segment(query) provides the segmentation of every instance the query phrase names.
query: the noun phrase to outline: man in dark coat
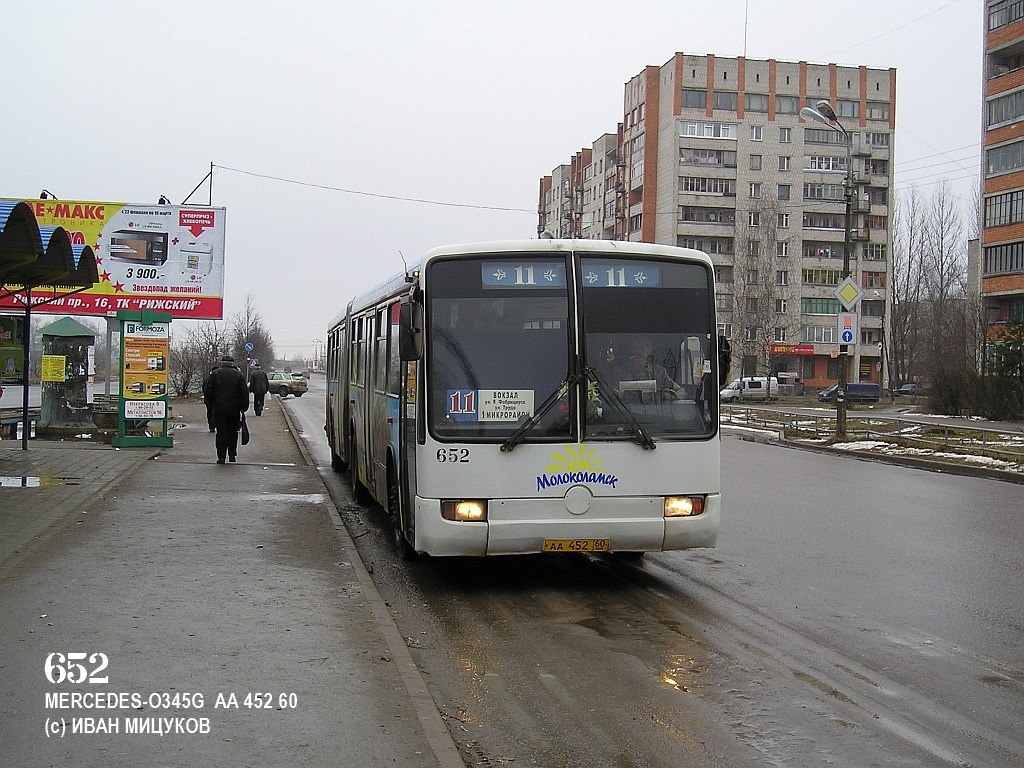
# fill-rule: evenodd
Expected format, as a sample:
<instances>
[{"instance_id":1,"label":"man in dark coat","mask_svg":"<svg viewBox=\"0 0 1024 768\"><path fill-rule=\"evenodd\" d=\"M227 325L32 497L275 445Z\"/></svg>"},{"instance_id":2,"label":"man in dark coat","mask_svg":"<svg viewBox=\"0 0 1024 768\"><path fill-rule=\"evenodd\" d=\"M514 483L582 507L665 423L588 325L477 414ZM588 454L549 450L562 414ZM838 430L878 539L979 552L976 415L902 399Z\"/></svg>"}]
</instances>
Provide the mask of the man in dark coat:
<instances>
[{"instance_id":1,"label":"man in dark coat","mask_svg":"<svg viewBox=\"0 0 1024 768\"><path fill-rule=\"evenodd\" d=\"M264 408L264 399L270 388L267 374L262 370L261 366L257 363L250 377L249 388L253 395L253 407L256 416L260 416Z\"/></svg>"},{"instance_id":2,"label":"man in dark coat","mask_svg":"<svg viewBox=\"0 0 1024 768\"><path fill-rule=\"evenodd\" d=\"M236 461L238 434L241 424L241 415L249 408L249 395L244 376L235 365L233 356L225 355L222 359L219 367L211 373L204 388L204 397L213 409L213 421L216 428L217 464L225 464L225 456L232 462Z\"/></svg>"},{"instance_id":3,"label":"man in dark coat","mask_svg":"<svg viewBox=\"0 0 1024 768\"><path fill-rule=\"evenodd\" d=\"M202 391L204 394L204 399L209 430L210 433L214 433L216 428L213 415L213 405L211 400L206 395L208 384L213 372L218 368L220 362L215 362L212 367L210 373L203 382L202 387Z\"/></svg>"}]
</instances>

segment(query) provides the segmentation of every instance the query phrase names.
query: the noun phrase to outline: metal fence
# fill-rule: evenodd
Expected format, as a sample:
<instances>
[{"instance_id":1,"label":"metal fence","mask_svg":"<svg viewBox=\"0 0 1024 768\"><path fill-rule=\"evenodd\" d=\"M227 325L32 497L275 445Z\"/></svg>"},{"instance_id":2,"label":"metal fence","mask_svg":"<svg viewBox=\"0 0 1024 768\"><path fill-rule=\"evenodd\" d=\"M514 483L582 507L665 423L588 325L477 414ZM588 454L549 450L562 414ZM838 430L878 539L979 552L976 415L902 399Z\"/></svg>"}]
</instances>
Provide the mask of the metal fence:
<instances>
[{"instance_id":1,"label":"metal fence","mask_svg":"<svg viewBox=\"0 0 1024 768\"><path fill-rule=\"evenodd\" d=\"M1019 464L1024 471L1024 428L1000 429L964 424L939 423L912 417L896 416L884 418L850 412L847 419L847 443L862 441L882 442L895 448L939 452L968 457L982 457ZM748 407L722 406L721 424L770 432L785 440L822 444L835 444L835 414L809 414Z\"/></svg>"}]
</instances>

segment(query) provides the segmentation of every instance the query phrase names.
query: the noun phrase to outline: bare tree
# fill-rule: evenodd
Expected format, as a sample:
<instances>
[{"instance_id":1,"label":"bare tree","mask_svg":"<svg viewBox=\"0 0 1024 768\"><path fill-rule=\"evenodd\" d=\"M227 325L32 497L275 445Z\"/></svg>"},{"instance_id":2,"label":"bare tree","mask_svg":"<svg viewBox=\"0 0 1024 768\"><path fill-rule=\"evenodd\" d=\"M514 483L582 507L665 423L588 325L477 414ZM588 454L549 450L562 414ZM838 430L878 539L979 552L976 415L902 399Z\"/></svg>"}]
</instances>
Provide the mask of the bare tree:
<instances>
[{"instance_id":1,"label":"bare tree","mask_svg":"<svg viewBox=\"0 0 1024 768\"><path fill-rule=\"evenodd\" d=\"M265 328L260 314L256 308L252 295L248 294L245 299L245 303L243 309L231 318L231 348L236 359L240 361L249 356L256 360L272 361L275 357L274 343L271 335ZM246 351L246 344L252 344L252 352Z\"/></svg>"},{"instance_id":2,"label":"bare tree","mask_svg":"<svg viewBox=\"0 0 1024 768\"><path fill-rule=\"evenodd\" d=\"M737 221L733 316L739 328L735 331L743 357L741 367L742 374L756 373L759 368L765 371L765 375L772 375L771 345L777 341L787 340L794 325L792 314L796 308L790 306L792 280L788 269L789 259L780 259L779 246L778 215L782 209L773 197L762 199L746 213L746 221Z\"/></svg>"},{"instance_id":3,"label":"bare tree","mask_svg":"<svg viewBox=\"0 0 1024 768\"><path fill-rule=\"evenodd\" d=\"M170 350L171 363L169 373L170 384L176 395L183 396L198 390L208 374L227 350L229 345L227 328L214 322L201 322L187 330L187 334L180 341L175 337Z\"/></svg>"}]
</instances>

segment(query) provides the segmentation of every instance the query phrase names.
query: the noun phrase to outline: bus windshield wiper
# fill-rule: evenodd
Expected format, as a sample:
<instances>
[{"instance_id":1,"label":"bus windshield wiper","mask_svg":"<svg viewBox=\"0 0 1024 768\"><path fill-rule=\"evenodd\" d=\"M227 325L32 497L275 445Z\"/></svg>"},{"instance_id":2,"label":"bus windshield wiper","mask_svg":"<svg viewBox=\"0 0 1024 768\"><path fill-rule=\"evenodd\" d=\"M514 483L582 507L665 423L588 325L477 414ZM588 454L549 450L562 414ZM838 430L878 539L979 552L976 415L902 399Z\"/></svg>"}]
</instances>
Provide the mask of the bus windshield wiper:
<instances>
[{"instance_id":1,"label":"bus windshield wiper","mask_svg":"<svg viewBox=\"0 0 1024 768\"><path fill-rule=\"evenodd\" d=\"M585 375L594 382L607 402L627 420L632 428L635 442L646 450L653 450L657 447L655 441L636 418L618 392L611 387L597 369L592 366L587 366L584 370Z\"/></svg>"},{"instance_id":2,"label":"bus windshield wiper","mask_svg":"<svg viewBox=\"0 0 1024 768\"><path fill-rule=\"evenodd\" d=\"M579 379L579 374L571 374L558 385L551 394L541 405L532 416L528 416L502 444L500 450L504 452L513 450L515 446L521 443L527 432L534 428L562 396L570 390Z\"/></svg>"}]
</instances>

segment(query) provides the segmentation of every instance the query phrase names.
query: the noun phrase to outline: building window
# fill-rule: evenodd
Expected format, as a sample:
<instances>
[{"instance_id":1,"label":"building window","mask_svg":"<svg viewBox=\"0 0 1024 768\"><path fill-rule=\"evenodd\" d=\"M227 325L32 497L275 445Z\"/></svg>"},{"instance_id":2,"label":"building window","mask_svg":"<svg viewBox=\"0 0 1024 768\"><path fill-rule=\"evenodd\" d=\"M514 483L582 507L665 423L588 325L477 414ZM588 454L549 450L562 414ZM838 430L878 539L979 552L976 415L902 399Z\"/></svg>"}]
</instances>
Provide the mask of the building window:
<instances>
[{"instance_id":1,"label":"building window","mask_svg":"<svg viewBox=\"0 0 1024 768\"><path fill-rule=\"evenodd\" d=\"M684 192L727 195L735 196L736 192L736 179L691 177L684 176L679 178L679 191Z\"/></svg>"},{"instance_id":2,"label":"building window","mask_svg":"<svg viewBox=\"0 0 1024 768\"><path fill-rule=\"evenodd\" d=\"M757 327L752 327L745 328L744 340L747 342L754 342L758 340L758 331Z\"/></svg>"},{"instance_id":3,"label":"building window","mask_svg":"<svg viewBox=\"0 0 1024 768\"><path fill-rule=\"evenodd\" d=\"M1017 242L988 247L984 248L983 275L992 275L1024 272L1024 242Z\"/></svg>"},{"instance_id":4,"label":"building window","mask_svg":"<svg viewBox=\"0 0 1024 768\"><path fill-rule=\"evenodd\" d=\"M756 125L750 125L750 140L759 142L763 140L763 127Z\"/></svg>"},{"instance_id":5,"label":"building window","mask_svg":"<svg viewBox=\"0 0 1024 768\"><path fill-rule=\"evenodd\" d=\"M884 288L886 283L885 279L887 275L883 272L874 272L864 271L861 276L861 285L865 288Z\"/></svg>"},{"instance_id":6,"label":"building window","mask_svg":"<svg viewBox=\"0 0 1024 768\"><path fill-rule=\"evenodd\" d=\"M731 311L733 307L733 297L731 294L719 293L716 296L716 309L719 311Z\"/></svg>"},{"instance_id":7,"label":"building window","mask_svg":"<svg viewBox=\"0 0 1024 768\"><path fill-rule=\"evenodd\" d=\"M867 120L888 120L890 112L888 102L867 102Z\"/></svg>"},{"instance_id":8,"label":"building window","mask_svg":"<svg viewBox=\"0 0 1024 768\"><path fill-rule=\"evenodd\" d=\"M780 114L798 114L800 107L800 102L799 97L794 96L776 95L776 112Z\"/></svg>"},{"instance_id":9,"label":"building window","mask_svg":"<svg viewBox=\"0 0 1024 768\"><path fill-rule=\"evenodd\" d=\"M843 201L844 197L844 193L843 186L839 184L812 183L805 183L803 186L803 196L805 200Z\"/></svg>"},{"instance_id":10,"label":"building window","mask_svg":"<svg viewBox=\"0 0 1024 768\"><path fill-rule=\"evenodd\" d=\"M814 269L804 269L802 272L802 280L805 285L834 286L838 285L842 279L842 270Z\"/></svg>"},{"instance_id":11,"label":"building window","mask_svg":"<svg viewBox=\"0 0 1024 768\"><path fill-rule=\"evenodd\" d=\"M790 224L790 213L779 213L777 216L777 228L788 228Z\"/></svg>"},{"instance_id":12,"label":"building window","mask_svg":"<svg viewBox=\"0 0 1024 768\"><path fill-rule=\"evenodd\" d=\"M845 145L846 141L845 137L839 132L831 130L806 127L804 130L804 140L805 144L822 144Z\"/></svg>"},{"instance_id":13,"label":"building window","mask_svg":"<svg viewBox=\"0 0 1024 768\"><path fill-rule=\"evenodd\" d=\"M750 170L761 170L762 166L763 156L759 154L751 154L750 157Z\"/></svg>"},{"instance_id":14,"label":"building window","mask_svg":"<svg viewBox=\"0 0 1024 768\"><path fill-rule=\"evenodd\" d=\"M734 270L734 266L722 265L716 265L715 268L716 281L725 284L730 284L733 282Z\"/></svg>"},{"instance_id":15,"label":"building window","mask_svg":"<svg viewBox=\"0 0 1024 768\"><path fill-rule=\"evenodd\" d=\"M839 99L835 106L835 112L838 117L854 118L859 117L859 101L853 100L847 100Z\"/></svg>"},{"instance_id":16,"label":"building window","mask_svg":"<svg viewBox=\"0 0 1024 768\"><path fill-rule=\"evenodd\" d=\"M989 32L1024 18L1024 3L1019 2L1019 0L1002 0L990 5L988 13L988 26Z\"/></svg>"},{"instance_id":17,"label":"building window","mask_svg":"<svg viewBox=\"0 0 1024 768\"><path fill-rule=\"evenodd\" d=\"M776 278L775 282L777 286L788 286L788 270L777 270L776 273Z\"/></svg>"},{"instance_id":18,"label":"building window","mask_svg":"<svg viewBox=\"0 0 1024 768\"><path fill-rule=\"evenodd\" d=\"M1017 141L1010 144L988 150L986 154L986 175L990 176L1017 170L1024 167L1024 141Z\"/></svg>"},{"instance_id":19,"label":"building window","mask_svg":"<svg viewBox=\"0 0 1024 768\"><path fill-rule=\"evenodd\" d=\"M783 172L791 170L791 156L778 156L778 170Z\"/></svg>"},{"instance_id":20,"label":"building window","mask_svg":"<svg viewBox=\"0 0 1024 768\"><path fill-rule=\"evenodd\" d=\"M702 109L706 108L707 100L707 92L703 89L683 89L682 93L683 101L683 107L688 108L695 108Z\"/></svg>"},{"instance_id":21,"label":"building window","mask_svg":"<svg viewBox=\"0 0 1024 768\"><path fill-rule=\"evenodd\" d=\"M787 335L785 327L774 327L773 338L774 342L779 343L783 343L787 341Z\"/></svg>"},{"instance_id":22,"label":"building window","mask_svg":"<svg viewBox=\"0 0 1024 768\"><path fill-rule=\"evenodd\" d=\"M865 317L881 317L884 313L885 302L882 300L868 300L866 299L860 302L860 314Z\"/></svg>"},{"instance_id":23,"label":"building window","mask_svg":"<svg viewBox=\"0 0 1024 768\"><path fill-rule=\"evenodd\" d=\"M783 201L787 201L791 199L791 185L787 184L779 184L777 187L777 196L778 200Z\"/></svg>"},{"instance_id":24,"label":"building window","mask_svg":"<svg viewBox=\"0 0 1024 768\"><path fill-rule=\"evenodd\" d=\"M732 151L696 148L680 148L680 165L689 165L718 166L736 168L736 152Z\"/></svg>"},{"instance_id":25,"label":"building window","mask_svg":"<svg viewBox=\"0 0 1024 768\"><path fill-rule=\"evenodd\" d=\"M631 232L637 232L641 230L642 224L642 214L634 214L630 219Z\"/></svg>"},{"instance_id":26,"label":"building window","mask_svg":"<svg viewBox=\"0 0 1024 768\"><path fill-rule=\"evenodd\" d=\"M761 198L762 194L762 186L760 182L751 182L749 185L749 198Z\"/></svg>"},{"instance_id":27,"label":"building window","mask_svg":"<svg viewBox=\"0 0 1024 768\"><path fill-rule=\"evenodd\" d=\"M792 129L788 127L779 127L779 143L791 143L792 139Z\"/></svg>"},{"instance_id":28,"label":"building window","mask_svg":"<svg viewBox=\"0 0 1024 768\"><path fill-rule=\"evenodd\" d=\"M760 212L755 210L748 212L748 225L752 227L756 227L760 226Z\"/></svg>"},{"instance_id":29,"label":"building window","mask_svg":"<svg viewBox=\"0 0 1024 768\"><path fill-rule=\"evenodd\" d=\"M865 252L865 260L886 261L887 246L883 243L868 243Z\"/></svg>"},{"instance_id":30,"label":"building window","mask_svg":"<svg viewBox=\"0 0 1024 768\"><path fill-rule=\"evenodd\" d=\"M811 155L806 158L806 169L814 171L830 171L843 172L846 168L846 161L845 157L833 156L823 156Z\"/></svg>"},{"instance_id":31,"label":"building window","mask_svg":"<svg viewBox=\"0 0 1024 768\"><path fill-rule=\"evenodd\" d=\"M737 125L730 123L724 123L685 121L680 122L680 135L685 137L735 139L737 138Z\"/></svg>"},{"instance_id":32,"label":"building window","mask_svg":"<svg viewBox=\"0 0 1024 768\"><path fill-rule=\"evenodd\" d=\"M737 111L738 103L738 95L736 92L714 91L713 98L714 109L717 110Z\"/></svg>"},{"instance_id":33,"label":"building window","mask_svg":"<svg viewBox=\"0 0 1024 768\"><path fill-rule=\"evenodd\" d=\"M748 255L751 257L756 257L760 255L760 241L756 239L750 239L748 242Z\"/></svg>"},{"instance_id":34,"label":"building window","mask_svg":"<svg viewBox=\"0 0 1024 768\"><path fill-rule=\"evenodd\" d=\"M843 245L822 242L804 241L802 254L803 258L841 258L843 251Z\"/></svg>"},{"instance_id":35,"label":"building window","mask_svg":"<svg viewBox=\"0 0 1024 768\"><path fill-rule=\"evenodd\" d=\"M745 311L752 314L758 312L758 306L759 302L758 298L754 297L747 297L744 303L745 307Z\"/></svg>"},{"instance_id":36,"label":"building window","mask_svg":"<svg viewBox=\"0 0 1024 768\"><path fill-rule=\"evenodd\" d=\"M748 269L746 275L746 285L755 285L758 283L759 275L759 270L755 269Z\"/></svg>"},{"instance_id":37,"label":"building window","mask_svg":"<svg viewBox=\"0 0 1024 768\"><path fill-rule=\"evenodd\" d=\"M804 341L818 343L834 343L837 339L837 324L822 326L806 326L804 329Z\"/></svg>"},{"instance_id":38,"label":"building window","mask_svg":"<svg viewBox=\"0 0 1024 768\"><path fill-rule=\"evenodd\" d=\"M777 298L775 301L775 310L776 314L783 315L787 313L788 303L786 299L782 298Z\"/></svg>"},{"instance_id":39,"label":"building window","mask_svg":"<svg viewBox=\"0 0 1024 768\"><path fill-rule=\"evenodd\" d=\"M676 238L678 247L690 248L703 251L709 254L726 255L734 255L734 240L731 238L704 238L684 237L680 236Z\"/></svg>"},{"instance_id":40,"label":"building window","mask_svg":"<svg viewBox=\"0 0 1024 768\"><path fill-rule=\"evenodd\" d=\"M764 94L751 94L747 93L744 97L745 110L750 112L767 113L769 104L769 97Z\"/></svg>"},{"instance_id":41,"label":"building window","mask_svg":"<svg viewBox=\"0 0 1024 768\"><path fill-rule=\"evenodd\" d=\"M810 315L837 315L839 311L840 307L838 299L821 298L812 298L806 297L801 299L801 314Z\"/></svg>"},{"instance_id":42,"label":"building window","mask_svg":"<svg viewBox=\"0 0 1024 768\"><path fill-rule=\"evenodd\" d=\"M985 227L991 227L1007 225L1024 221L1024 191L1018 189L1017 191L996 195L985 198L984 205Z\"/></svg>"},{"instance_id":43,"label":"building window","mask_svg":"<svg viewBox=\"0 0 1024 768\"><path fill-rule=\"evenodd\" d=\"M789 257L789 240L784 240L777 242L777 257Z\"/></svg>"},{"instance_id":44,"label":"building window","mask_svg":"<svg viewBox=\"0 0 1024 768\"><path fill-rule=\"evenodd\" d=\"M987 127L991 128L1006 123L1019 121L1024 115L1024 89L1016 92L991 99L987 104Z\"/></svg>"},{"instance_id":45,"label":"building window","mask_svg":"<svg viewBox=\"0 0 1024 768\"><path fill-rule=\"evenodd\" d=\"M726 337L727 339L732 337L732 323L718 323L718 334Z\"/></svg>"}]
</instances>

